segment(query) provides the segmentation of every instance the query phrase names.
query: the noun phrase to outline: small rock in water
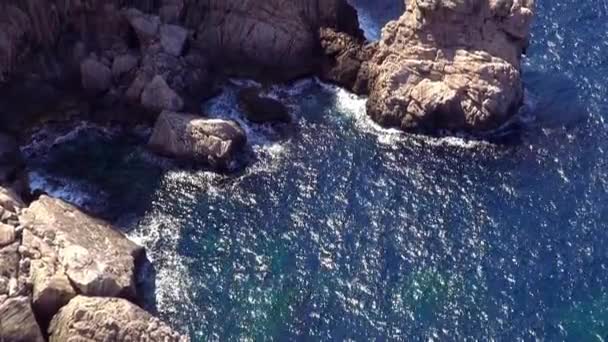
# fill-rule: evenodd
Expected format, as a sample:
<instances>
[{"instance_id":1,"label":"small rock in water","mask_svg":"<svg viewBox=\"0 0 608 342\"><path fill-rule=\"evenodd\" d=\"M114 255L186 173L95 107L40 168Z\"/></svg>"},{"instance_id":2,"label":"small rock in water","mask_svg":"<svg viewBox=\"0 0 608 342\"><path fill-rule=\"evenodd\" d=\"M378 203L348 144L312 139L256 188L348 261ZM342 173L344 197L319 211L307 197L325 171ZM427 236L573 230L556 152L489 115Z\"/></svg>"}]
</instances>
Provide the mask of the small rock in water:
<instances>
[{"instance_id":1,"label":"small rock in water","mask_svg":"<svg viewBox=\"0 0 608 342\"><path fill-rule=\"evenodd\" d=\"M257 123L275 122L288 123L291 121L287 108L279 101L269 97L264 97L260 95L260 90L256 88L248 88L240 91L238 95L239 104L245 113L248 120Z\"/></svg>"}]
</instances>

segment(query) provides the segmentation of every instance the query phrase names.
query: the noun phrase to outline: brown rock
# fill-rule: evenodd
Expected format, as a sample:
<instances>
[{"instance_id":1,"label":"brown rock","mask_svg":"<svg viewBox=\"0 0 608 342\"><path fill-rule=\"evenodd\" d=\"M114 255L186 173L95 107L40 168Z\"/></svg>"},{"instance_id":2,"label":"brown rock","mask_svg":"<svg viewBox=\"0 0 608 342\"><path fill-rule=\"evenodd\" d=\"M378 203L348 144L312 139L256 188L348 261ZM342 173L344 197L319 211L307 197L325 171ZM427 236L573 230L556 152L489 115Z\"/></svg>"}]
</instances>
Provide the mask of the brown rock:
<instances>
[{"instance_id":1,"label":"brown rock","mask_svg":"<svg viewBox=\"0 0 608 342\"><path fill-rule=\"evenodd\" d=\"M168 326L142 309L124 299L77 296L61 309L51 322L49 329L49 342L78 341L128 341L177 342L188 341L188 338L177 333Z\"/></svg>"},{"instance_id":2,"label":"brown rock","mask_svg":"<svg viewBox=\"0 0 608 342\"><path fill-rule=\"evenodd\" d=\"M76 294L67 276L62 270L58 269L59 264L50 260L47 256L42 260L33 260L30 265L31 283L33 284L32 301L34 309L38 318L43 322L48 323L61 307L67 304Z\"/></svg>"},{"instance_id":3,"label":"brown rock","mask_svg":"<svg viewBox=\"0 0 608 342\"><path fill-rule=\"evenodd\" d=\"M245 147L246 135L237 123L231 121L214 119L206 119L193 115L164 111L158 118L148 145L154 150L161 154L172 157L206 163L218 167L228 167L234 159L235 155Z\"/></svg>"},{"instance_id":4,"label":"brown rock","mask_svg":"<svg viewBox=\"0 0 608 342\"><path fill-rule=\"evenodd\" d=\"M16 342L21 341L26 342L45 342L39 327L32 311L28 297L9 298L4 300L0 299L0 340L8 342Z\"/></svg>"}]
</instances>

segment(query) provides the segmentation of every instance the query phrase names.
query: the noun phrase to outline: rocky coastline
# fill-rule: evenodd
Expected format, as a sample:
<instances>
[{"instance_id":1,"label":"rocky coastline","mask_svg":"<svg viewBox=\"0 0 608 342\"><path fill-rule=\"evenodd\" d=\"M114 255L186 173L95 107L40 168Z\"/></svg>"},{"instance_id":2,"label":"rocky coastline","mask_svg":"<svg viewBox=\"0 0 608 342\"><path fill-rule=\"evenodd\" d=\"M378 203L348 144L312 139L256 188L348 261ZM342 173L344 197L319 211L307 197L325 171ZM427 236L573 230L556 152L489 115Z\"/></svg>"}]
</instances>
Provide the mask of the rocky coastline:
<instances>
[{"instance_id":1,"label":"rocky coastline","mask_svg":"<svg viewBox=\"0 0 608 342\"><path fill-rule=\"evenodd\" d=\"M64 341L69 339L179 341L189 340L136 305L142 296L136 285L136 277L145 258L145 251L107 223L62 200L30 192L26 167L18 143L27 139L30 129L46 122L85 120L129 126L142 124L153 128L148 147L161 155L207 165L218 170L230 169L247 146L247 135L235 121L205 118L199 103L216 94L227 77L249 77L266 84L291 81L313 75L368 97L368 114L381 125L429 134L444 129L474 133L495 129L508 121L522 103L521 59L527 45L533 10L533 0L405 0L405 14L385 26L380 42L367 42L359 26L356 10L345 0L265 1L221 0L200 1L190 0L87 0L75 2L48 0L8 0L0 3L0 168L0 337L6 341ZM243 88L238 103L252 123L290 124L287 109L278 101L262 96L260 89Z\"/></svg>"}]
</instances>

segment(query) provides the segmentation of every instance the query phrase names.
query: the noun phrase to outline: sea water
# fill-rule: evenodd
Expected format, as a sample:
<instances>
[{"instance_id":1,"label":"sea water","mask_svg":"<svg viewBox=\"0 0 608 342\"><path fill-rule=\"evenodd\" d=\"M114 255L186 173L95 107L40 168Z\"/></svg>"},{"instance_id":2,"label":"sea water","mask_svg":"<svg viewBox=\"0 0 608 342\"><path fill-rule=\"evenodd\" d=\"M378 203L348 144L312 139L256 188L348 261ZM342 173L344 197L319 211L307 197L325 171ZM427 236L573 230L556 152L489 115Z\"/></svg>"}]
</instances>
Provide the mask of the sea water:
<instances>
[{"instance_id":1,"label":"sea water","mask_svg":"<svg viewBox=\"0 0 608 342\"><path fill-rule=\"evenodd\" d=\"M541 340L602 341L608 338L608 134L606 120L608 116L608 1L538 0L536 22L525 62L526 106L518 117L520 125L501 139L472 139L468 137L425 137L377 127L365 114L365 99L313 79L267 90L268 94L287 104L293 117L292 126L257 125L247 122L235 103L236 90L245 80L228 81L222 94L202 106L207 116L236 119L246 128L251 148L247 167L229 174L179 167L146 151L144 143L149 131L125 134L88 125L67 133L40 132L39 141L56 141L26 147L34 186L69 200L116 222L131 238L145 246L153 265L146 275L149 308L196 341L256 340ZM383 22L400 14L399 1L357 1L368 38L377 39Z\"/></svg>"}]
</instances>

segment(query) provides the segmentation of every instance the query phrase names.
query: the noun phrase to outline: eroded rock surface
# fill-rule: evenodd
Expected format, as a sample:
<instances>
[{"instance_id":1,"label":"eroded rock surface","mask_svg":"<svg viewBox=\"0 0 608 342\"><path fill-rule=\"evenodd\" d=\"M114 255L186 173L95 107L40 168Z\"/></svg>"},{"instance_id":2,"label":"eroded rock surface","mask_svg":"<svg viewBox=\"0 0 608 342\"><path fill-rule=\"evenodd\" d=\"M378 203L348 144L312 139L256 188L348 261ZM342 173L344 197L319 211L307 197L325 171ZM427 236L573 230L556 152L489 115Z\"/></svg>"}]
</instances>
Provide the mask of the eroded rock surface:
<instances>
[{"instance_id":1,"label":"eroded rock surface","mask_svg":"<svg viewBox=\"0 0 608 342\"><path fill-rule=\"evenodd\" d=\"M159 116L148 145L155 151L167 156L199 162L222 168L229 167L237 155L244 148L246 141L246 134L239 125L233 121L203 118L199 116L165 111Z\"/></svg>"},{"instance_id":2,"label":"eroded rock surface","mask_svg":"<svg viewBox=\"0 0 608 342\"><path fill-rule=\"evenodd\" d=\"M61 309L51 322L49 329L49 342L80 341L139 341L162 342L183 342L189 340L181 336L165 324L137 306L123 299L77 296Z\"/></svg>"},{"instance_id":3,"label":"eroded rock surface","mask_svg":"<svg viewBox=\"0 0 608 342\"><path fill-rule=\"evenodd\" d=\"M368 112L376 121L389 126L397 126L407 130L432 130L441 129L479 131L497 128L508 120L522 103L523 91L520 67L522 54L528 43L528 36L533 15L533 0L408 0L405 14L398 20L390 23L385 27L375 55L367 65L373 76L369 85L370 97L368 104Z\"/></svg>"}]
</instances>

